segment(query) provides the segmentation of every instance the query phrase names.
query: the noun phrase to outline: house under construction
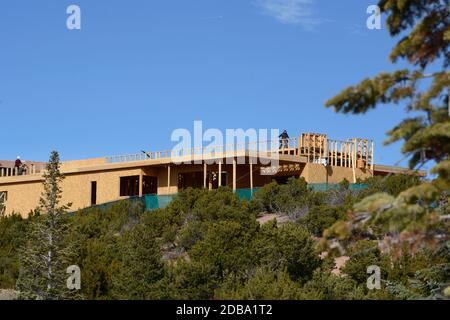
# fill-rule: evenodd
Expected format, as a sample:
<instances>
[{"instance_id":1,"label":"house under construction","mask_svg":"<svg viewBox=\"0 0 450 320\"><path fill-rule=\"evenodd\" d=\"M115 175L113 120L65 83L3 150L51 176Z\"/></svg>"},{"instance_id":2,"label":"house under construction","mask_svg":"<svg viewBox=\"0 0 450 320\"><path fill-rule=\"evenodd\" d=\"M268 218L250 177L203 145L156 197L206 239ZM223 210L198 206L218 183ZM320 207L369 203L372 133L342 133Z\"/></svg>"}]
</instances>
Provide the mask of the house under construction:
<instances>
[{"instance_id":1,"label":"house under construction","mask_svg":"<svg viewBox=\"0 0 450 320\"><path fill-rule=\"evenodd\" d=\"M62 203L72 203L72 209L75 210L137 196L155 195L162 196L175 194L181 189L190 187L197 188L216 189L220 186L227 186L237 192L244 189L250 192L274 180L283 183L290 177L303 177L308 184L336 184L346 179L352 183L377 175L385 175L393 173L412 173L407 169L397 167L374 164L374 145L371 140L355 138L344 141L332 140L324 134L305 133L295 138L272 142L277 148L261 148L260 143L249 143L175 151L145 152L135 154L61 162L61 171L66 177L62 184ZM5 214L19 213L25 216L38 206L42 188L44 163L25 161L26 169L21 172L15 167L13 162L0 161L0 215Z\"/></svg>"}]
</instances>

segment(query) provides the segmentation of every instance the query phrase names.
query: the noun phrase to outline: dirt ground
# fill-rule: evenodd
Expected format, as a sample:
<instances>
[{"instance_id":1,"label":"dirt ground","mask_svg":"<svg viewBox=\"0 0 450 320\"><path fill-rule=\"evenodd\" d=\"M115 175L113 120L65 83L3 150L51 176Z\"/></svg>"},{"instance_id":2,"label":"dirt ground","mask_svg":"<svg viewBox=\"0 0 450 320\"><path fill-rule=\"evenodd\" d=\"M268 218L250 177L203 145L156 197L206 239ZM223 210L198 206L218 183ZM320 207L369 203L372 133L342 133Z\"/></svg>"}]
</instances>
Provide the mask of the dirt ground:
<instances>
[{"instance_id":1,"label":"dirt ground","mask_svg":"<svg viewBox=\"0 0 450 320\"><path fill-rule=\"evenodd\" d=\"M267 213L263 214L256 220L262 225L271 221L275 219L276 220L278 225L280 225L289 221L289 217L285 215L274 214L270 214Z\"/></svg>"},{"instance_id":2,"label":"dirt ground","mask_svg":"<svg viewBox=\"0 0 450 320\"><path fill-rule=\"evenodd\" d=\"M17 298L18 294L18 292L14 290L8 289L0 289L0 300L14 300Z\"/></svg>"}]
</instances>

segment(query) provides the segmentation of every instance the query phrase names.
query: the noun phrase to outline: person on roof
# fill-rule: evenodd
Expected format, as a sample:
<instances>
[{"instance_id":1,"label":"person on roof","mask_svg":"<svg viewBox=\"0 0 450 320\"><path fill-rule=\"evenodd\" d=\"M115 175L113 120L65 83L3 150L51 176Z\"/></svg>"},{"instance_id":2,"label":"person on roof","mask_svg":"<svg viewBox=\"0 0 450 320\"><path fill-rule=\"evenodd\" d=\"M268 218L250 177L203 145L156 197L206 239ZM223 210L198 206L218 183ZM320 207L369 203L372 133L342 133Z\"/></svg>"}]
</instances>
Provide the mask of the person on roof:
<instances>
[{"instance_id":1,"label":"person on roof","mask_svg":"<svg viewBox=\"0 0 450 320\"><path fill-rule=\"evenodd\" d=\"M18 157L17 155L17 160L16 158L14 168L17 168L18 175L22 175L23 173L24 167L22 162L19 155Z\"/></svg>"},{"instance_id":2,"label":"person on roof","mask_svg":"<svg viewBox=\"0 0 450 320\"><path fill-rule=\"evenodd\" d=\"M280 145L280 149L284 147L286 148L289 147L289 136L286 130L285 130L279 135L280 141L279 139Z\"/></svg>"},{"instance_id":3,"label":"person on roof","mask_svg":"<svg viewBox=\"0 0 450 320\"><path fill-rule=\"evenodd\" d=\"M20 168L22 164L22 160L21 162L20 156L17 156L17 159L15 161L15 168Z\"/></svg>"}]
</instances>

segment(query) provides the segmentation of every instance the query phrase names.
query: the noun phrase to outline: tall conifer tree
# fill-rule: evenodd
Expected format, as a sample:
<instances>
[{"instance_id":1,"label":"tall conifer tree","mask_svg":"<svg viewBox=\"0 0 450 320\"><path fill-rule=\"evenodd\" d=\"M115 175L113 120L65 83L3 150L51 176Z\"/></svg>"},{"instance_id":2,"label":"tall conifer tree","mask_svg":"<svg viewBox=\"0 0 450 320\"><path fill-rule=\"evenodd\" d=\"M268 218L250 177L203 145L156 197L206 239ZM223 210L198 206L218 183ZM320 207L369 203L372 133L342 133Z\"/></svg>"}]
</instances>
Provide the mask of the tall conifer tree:
<instances>
[{"instance_id":1,"label":"tall conifer tree","mask_svg":"<svg viewBox=\"0 0 450 320\"><path fill-rule=\"evenodd\" d=\"M59 155L56 151L52 151L49 161L43 174L44 179L43 186L44 190L41 196L39 210L42 214L41 216L33 217L26 245L21 251L20 260L20 269L19 278L17 282L17 288L21 293L21 297L25 299L36 299L53 300L66 299L70 297L70 293L66 281L69 275L66 272L67 267L71 265L70 260L71 252L70 247L65 240L68 225L66 211L70 205L60 205L62 191L60 185L64 178L60 170L60 162Z\"/></svg>"}]
</instances>

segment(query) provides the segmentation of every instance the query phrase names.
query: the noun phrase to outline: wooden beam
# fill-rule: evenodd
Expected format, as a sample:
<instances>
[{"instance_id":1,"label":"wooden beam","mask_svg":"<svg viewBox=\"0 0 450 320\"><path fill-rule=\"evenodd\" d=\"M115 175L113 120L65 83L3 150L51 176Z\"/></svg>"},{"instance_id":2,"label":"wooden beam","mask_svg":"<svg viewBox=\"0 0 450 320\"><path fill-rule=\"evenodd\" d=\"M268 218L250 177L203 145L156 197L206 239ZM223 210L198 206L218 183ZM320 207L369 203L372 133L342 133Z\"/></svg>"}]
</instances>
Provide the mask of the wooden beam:
<instances>
[{"instance_id":1,"label":"wooden beam","mask_svg":"<svg viewBox=\"0 0 450 320\"><path fill-rule=\"evenodd\" d=\"M167 176L167 192L169 195L170 191L170 185L171 171L171 167L172 166L168 165Z\"/></svg>"},{"instance_id":2,"label":"wooden beam","mask_svg":"<svg viewBox=\"0 0 450 320\"><path fill-rule=\"evenodd\" d=\"M338 142L335 142L335 166L339 165L338 164Z\"/></svg>"},{"instance_id":3,"label":"wooden beam","mask_svg":"<svg viewBox=\"0 0 450 320\"><path fill-rule=\"evenodd\" d=\"M236 158L233 157L233 191L236 191Z\"/></svg>"},{"instance_id":4,"label":"wooden beam","mask_svg":"<svg viewBox=\"0 0 450 320\"><path fill-rule=\"evenodd\" d=\"M139 176L139 197L142 197L143 195L143 176L142 169Z\"/></svg>"},{"instance_id":5,"label":"wooden beam","mask_svg":"<svg viewBox=\"0 0 450 320\"><path fill-rule=\"evenodd\" d=\"M353 179L353 183L356 183L356 169L355 169L357 158L357 152L358 148L357 141L358 140L354 139L354 145L352 159L352 167Z\"/></svg>"},{"instance_id":6,"label":"wooden beam","mask_svg":"<svg viewBox=\"0 0 450 320\"><path fill-rule=\"evenodd\" d=\"M249 163L250 171L250 185L251 193L253 193L253 166L251 158L249 158L250 165Z\"/></svg>"},{"instance_id":7,"label":"wooden beam","mask_svg":"<svg viewBox=\"0 0 450 320\"><path fill-rule=\"evenodd\" d=\"M203 176L204 184L204 189L208 188L207 187L207 165L205 161L204 164L204 173L203 171L204 178Z\"/></svg>"},{"instance_id":8,"label":"wooden beam","mask_svg":"<svg viewBox=\"0 0 450 320\"><path fill-rule=\"evenodd\" d=\"M219 170L218 177L218 184L220 188L222 185L222 162L220 159L219 163L218 172Z\"/></svg>"},{"instance_id":9,"label":"wooden beam","mask_svg":"<svg viewBox=\"0 0 450 320\"><path fill-rule=\"evenodd\" d=\"M371 165L372 175L374 175L374 141L372 141L371 144Z\"/></svg>"}]
</instances>

